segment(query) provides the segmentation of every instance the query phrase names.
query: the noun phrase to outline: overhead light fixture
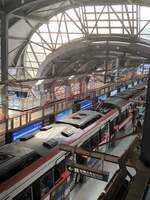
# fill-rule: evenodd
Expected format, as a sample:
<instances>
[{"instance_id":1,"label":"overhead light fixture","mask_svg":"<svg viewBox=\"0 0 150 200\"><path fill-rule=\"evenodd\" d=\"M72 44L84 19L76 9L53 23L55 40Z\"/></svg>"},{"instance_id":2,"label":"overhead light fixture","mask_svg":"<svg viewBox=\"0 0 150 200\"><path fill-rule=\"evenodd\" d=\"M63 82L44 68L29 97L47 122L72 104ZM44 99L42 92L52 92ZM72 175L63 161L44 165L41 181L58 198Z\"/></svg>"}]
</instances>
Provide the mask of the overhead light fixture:
<instances>
[{"instance_id":1,"label":"overhead light fixture","mask_svg":"<svg viewBox=\"0 0 150 200\"><path fill-rule=\"evenodd\" d=\"M43 80L38 80L35 85L37 86L42 84L44 80L42 79Z\"/></svg>"},{"instance_id":2,"label":"overhead light fixture","mask_svg":"<svg viewBox=\"0 0 150 200\"><path fill-rule=\"evenodd\" d=\"M70 80L74 78L76 76L72 75L68 78Z\"/></svg>"},{"instance_id":3,"label":"overhead light fixture","mask_svg":"<svg viewBox=\"0 0 150 200\"><path fill-rule=\"evenodd\" d=\"M100 67L95 70L97 71L101 71L103 69Z\"/></svg>"}]
</instances>

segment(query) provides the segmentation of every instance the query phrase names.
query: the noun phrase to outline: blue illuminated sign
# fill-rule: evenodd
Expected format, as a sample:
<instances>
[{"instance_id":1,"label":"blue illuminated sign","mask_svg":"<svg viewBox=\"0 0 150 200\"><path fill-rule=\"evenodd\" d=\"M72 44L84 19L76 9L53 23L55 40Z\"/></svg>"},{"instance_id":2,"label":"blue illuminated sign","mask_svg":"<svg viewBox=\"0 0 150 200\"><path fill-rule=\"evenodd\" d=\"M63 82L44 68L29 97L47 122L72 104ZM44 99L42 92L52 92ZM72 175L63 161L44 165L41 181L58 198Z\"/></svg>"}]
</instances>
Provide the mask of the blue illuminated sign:
<instances>
[{"instance_id":1,"label":"blue illuminated sign","mask_svg":"<svg viewBox=\"0 0 150 200\"><path fill-rule=\"evenodd\" d=\"M73 113L72 109L68 109L70 110L66 110L57 114L56 113L55 120L56 121L61 120L63 118L67 116L72 114Z\"/></svg>"},{"instance_id":2,"label":"blue illuminated sign","mask_svg":"<svg viewBox=\"0 0 150 200\"><path fill-rule=\"evenodd\" d=\"M103 95L98 97L99 100L103 101L107 99L107 95L105 94Z\"/></svg>"},{"instance_id":3,"label":"blue illuminated sign","mask_svg":"<svg viewBox=\"0 0 150 200\"><path fill-rule=\"evenodd\" d=\"M30 135L41 128L42 126L42 122L41 121L36 123L35 123L19 130L19 131L14 132L12 135L12 140L14 141L18 140L23 137Z\"/></svg>"},{"instance_id":4,"label":"blue illuminated sign","mask_svg":"<svg viewBox=\"0 0 150 200\"><path fill-rule=\"evenodd\" d=\"M93 104L92 100L88 100L84 101L84 102L80 104L80 110L83 110L91 108Z\"/></svg>"}]
</instances>

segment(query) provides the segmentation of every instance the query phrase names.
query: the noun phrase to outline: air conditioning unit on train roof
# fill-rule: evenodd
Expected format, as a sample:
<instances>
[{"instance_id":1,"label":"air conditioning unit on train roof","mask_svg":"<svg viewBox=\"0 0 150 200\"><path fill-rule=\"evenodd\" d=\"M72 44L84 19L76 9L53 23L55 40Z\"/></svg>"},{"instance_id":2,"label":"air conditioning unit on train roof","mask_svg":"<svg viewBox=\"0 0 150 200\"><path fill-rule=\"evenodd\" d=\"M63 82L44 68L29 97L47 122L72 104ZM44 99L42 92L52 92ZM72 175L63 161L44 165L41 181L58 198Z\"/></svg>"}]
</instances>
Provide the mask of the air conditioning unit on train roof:
<instances>
[{"instance_id":1,"label":"air conditioning unit on train roof","mask_svg":"<svg viewBox=\"0 0 150 200\"><path fill-rule=\"evenodd\" d=\"M47 141L43 142L43 146L45 146L47 148L53 148L58 145L58 141L52 138L53 139L51 139Z\"/></svg>"}]
</instances>

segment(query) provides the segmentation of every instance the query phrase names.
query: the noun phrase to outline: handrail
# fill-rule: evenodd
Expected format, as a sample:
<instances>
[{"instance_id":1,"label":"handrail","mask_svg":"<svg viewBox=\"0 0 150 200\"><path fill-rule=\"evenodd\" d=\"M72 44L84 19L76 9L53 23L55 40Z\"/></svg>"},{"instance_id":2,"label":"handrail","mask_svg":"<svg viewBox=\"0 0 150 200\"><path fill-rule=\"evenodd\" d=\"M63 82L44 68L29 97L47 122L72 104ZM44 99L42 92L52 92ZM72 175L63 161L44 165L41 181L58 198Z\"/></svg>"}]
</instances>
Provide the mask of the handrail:
<instances>
[{"instance_id":1,"label":"handrail","mask_svg":"<svg viewBox=\"0 0 150 200\"><path fill-rule=\"evenodd\" d=\"M129 81L124 81L116 83L110 83L105 85L88 91L84 93L82 93L68 97L65 98L60 100L53 101L49 101L45 102L45 104L41 106L36 107L27 111L25 111L22 113L20 114L19 112L18 114L13 116L14 117L10 117L7 119L11 121L14 120L16 118L22 117L26 115L26 116L30 115L29 116L34 112L41 110L43 110L47 108L54 107L53 109L53 113L56 113L62 111L66 109L70 109L68 108L71 107L73 102L71 102L77 98L86 98L87 94L88 95L92 97L95 93L95 97L96 97L98 92L99 94L103 89L105 90L106 88L108 93L113 87L113 88L118 86L122 84L126 84L132 80L127 80ZM64 107L63 105L61 109L56 108L56 105L63 104L66 103L68 106L70 102L70 106L65 108ZM28 118L27 124L31 122ZM0 120L0 122L2 121L4 120ZM31 117L26 117L29 118ZM144 78L143 76L142 78Z\"/></svg>"}]
</instances>

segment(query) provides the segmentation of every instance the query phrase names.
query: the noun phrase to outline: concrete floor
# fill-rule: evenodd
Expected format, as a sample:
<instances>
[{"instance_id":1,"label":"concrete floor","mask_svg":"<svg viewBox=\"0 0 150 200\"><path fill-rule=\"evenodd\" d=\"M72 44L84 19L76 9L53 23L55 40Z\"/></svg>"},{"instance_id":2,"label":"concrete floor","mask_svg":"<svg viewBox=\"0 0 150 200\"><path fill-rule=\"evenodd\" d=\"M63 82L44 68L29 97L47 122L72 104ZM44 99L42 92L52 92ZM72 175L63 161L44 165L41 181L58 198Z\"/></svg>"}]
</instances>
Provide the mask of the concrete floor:
<instances>
[{"instance_id":1,"label":"concrete floor","mask_svg":"<svg viewBox=\"0 0 150 200\"><path fill-rule=\"evenodd\" d=\"M97 200L97 199L104 190L104 189L108 183L111 178L119 167L117 164L113 164L109 162L104 162L104 170L109 172L110 173L108 182L106 182L90 178L88 178L86 182L83 184L77 184L70 194L70 200ZM124 139L123 139L119 142L118 143L116 147L110 150L107 150L107 154L108 153L112 155L121 156L129 146L133 140L134 140L135 136L131 136ZM136 175L136 171L132 168L127 169L129 170L132 175Z\"/></svg>"}]
</instances>

